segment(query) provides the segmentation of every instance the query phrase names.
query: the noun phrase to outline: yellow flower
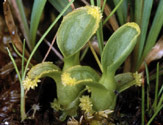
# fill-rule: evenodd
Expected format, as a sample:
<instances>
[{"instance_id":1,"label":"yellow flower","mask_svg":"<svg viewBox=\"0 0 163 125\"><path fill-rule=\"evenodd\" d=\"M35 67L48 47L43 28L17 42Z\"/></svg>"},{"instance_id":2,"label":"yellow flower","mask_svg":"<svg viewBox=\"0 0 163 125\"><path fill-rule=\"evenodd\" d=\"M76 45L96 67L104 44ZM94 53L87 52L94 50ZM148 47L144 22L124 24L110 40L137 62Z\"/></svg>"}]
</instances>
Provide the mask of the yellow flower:
<instances>
[{"instance_id":1,"label":"yellow flower","mask_svg":"<svg viewBox=\"0 0 163 125\"><path fill-rule=\"evenodd\" d=\"M91 15L96 19L98 20L98 23L99 21L102 17L102 15L99 7L93 6L87 6L88 10L88 12L87 13Z\"/></svg>"},{"instance_id":2,"label":"yellow flower","mask_svg":"<svg viewBox=\"0 0 163 125\"><path fill-rule=\"evenodd\" d=\"M58 99L53 99L55 100L51 103L51 107L56 111L62 110L61 106L57 100Z\"/></svg>"},{"instance_id":3,"label":"yellow flower","mask_svg":"<svg viewBox=\"0 0 163 125\"><path fill-rule=\"evenodd\" d=\"M91 114L93 112L92 107L93 105L90 98L88 97L90 96L82 96L80 99L80 104L79 105L81 109L82 110L86 112L84 113L90 113Z\"/></svg>"},{"instance_id":4,"label":"yellow flower","mask_svg":"<svg viewBox=\"0 0 163 125\"><path fill-rule=\"evenodd\" d=\"M34 88L38 86L38 84L37 83L41 81L37 78L36 78L33 80L32 80L27 76L25 80L23 82L24 89L28 91L31 89L36 89Z\"/></svg>"},{"instance_id":5,"label":"yellow flower","mask_svg":"<svg viewBox=\"0 0 163 125\"><path fill-rule=\"evenodd\" d=\"M135 77L136 84L137 86L141 86L143 82L142 74L137 72L133 73L133 75L134 79Z\"/></svg>"},{"instance_id":6,"label":"yellow flower","mask_svg":"<svg viewBox=\"0 0 163 125\"><path fill-rule=\"evenodd\" d=\"M61 77L62 83L64 86L68 85L72 86L76 84L77 82L77 80L76 79L71 77L70 74L65 72L66 73L63 73Z\"/></svg>"}]
</instances>

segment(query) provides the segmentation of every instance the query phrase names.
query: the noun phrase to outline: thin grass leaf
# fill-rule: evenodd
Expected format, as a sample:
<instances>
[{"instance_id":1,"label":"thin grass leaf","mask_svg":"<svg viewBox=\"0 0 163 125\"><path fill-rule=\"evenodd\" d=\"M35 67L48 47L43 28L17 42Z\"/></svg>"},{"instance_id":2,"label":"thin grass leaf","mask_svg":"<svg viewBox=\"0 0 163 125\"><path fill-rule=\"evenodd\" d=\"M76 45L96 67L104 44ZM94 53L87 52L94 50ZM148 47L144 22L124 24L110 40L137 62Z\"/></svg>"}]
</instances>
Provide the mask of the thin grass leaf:
<instances>
[{"instance_id":1,"label":"thin grass leaf","mask_svg":"<svg viewBox=\"0 0 163 125\"><path fill-rule=\"evenodd\" d=\"M94 6L95 5L94 0L89 1L92 3L90 4Z\"/></svg>"},{"instance_id":2,"label":"thin grass leaf","mask_svg":"<svg viewBox=\"0 0 163 125\"><path fill-rule=\"evenodd\" d=\"M147 84L147 103L146 101L147 105L147 111L149 111L150 99L149 94L150 86L149 75L149 71L146 63L144 63L145 67L146 76Z\"/></svg>"},{"instance_id":3,"label":"thin grass leaf","mask_svg":"<svg viewBox=\"0 0 163 125\"><path fill-rule=\"evenodd\" d=\"M101 55L104 47L103 39L103 35L102 31L103 33L102 28L102 22L100 22L99 27L96 33L97 37L98 44L100 52L100 56Z\"/></svg>"},{"instance_id":4,"label":"thin grass leaf","mask_svg":"<svg viewBox=\"0 0 163 125\"><path fill-rule=\"evenodd\" d=\"M158 110L162 105L163 107L163 92L158 103L156 111L157 110Z\"/></svg>"},{"instance_id":5,"label":"thin grass leaf","mask_svg":"<svg viewBox=\"0 0 163 125\"><path fill-rule=\"evenodd\" d=\"M154 114L150 119L147 124L147 125L151 125L152 122L159 112L163 107L163 104Z\"/></svg>"},{"instance_id":6,"label":"thin grass leaf","mask_svg":"<svg viewBox=\"0 0 163 125\"><path fill-rule=\"evenodd\" d=\"M24 72L24 66L25 56L24 58L25 50L25 39L23 42L23 47L22 60L22 67L21 65L22 71L22 80L24 80L23 76Z\"/></svg>"},{"instance_id":7,"label":"thin grass leaf","mask_svg":"<svg viewBox=\"0 0 163 125\"><path fill-rule=\"evenodd\" d=\"M25 107L25 99L24 92L24 88L22 84L22 79L20 75L19 71L14 59L11 54L11 53L7 47L7 50L9 54L9 56L11 59L15 69L18 76L18 78L20 82L21 93L20 106L21 120L22 121L26 118Z\"/></svg>"},{"instance_id":8,"label":"thin grass leaf","mask_svg":"<svg viewBox=\"0 0 163 125\"><path fill-rule=\"evenodd\" d=\"M141 125L144 125L144 121L145 111L145 89L143 84L142 87L142 95L141 100L142 98L141 107Z\"/></svg>"},{"instance_id":9,"label":"thin grass leaf","mask_svg":"<svg viewBox=\"0 0 163 125\"><path fill-rule=\"evenodd\" d=\"M120 0L116 5L114 9L112 11L109 16L106 16L108 17L104 20L103 25L108 21L111 16L115 13L121 4L122 4L123 0Z\"/></svg>"},{"instance_id":10,"label":"thin grass leaf","mask_svg":"<svg viewBox=\"0 0 163 125\"><path fill-rule=\"evenodd\" d=\"M14 66L16 72L18 76L18 78L21 84L22 81L18 68L14 59L12 56L12 55L9 49L7 48L8 53L11 60Z\"/></svg>"},{"instance_id":11,"label":"thin grass leaf","mask_svg":"<svg viewBox=\"0 0 163 125\"><path fill-rule=\"evenodd\" d=\"M136 49L139 49L137 50L136 51L138 56L135 56L137 62L137 64L140 59L141 58L144 46L147 32L149 22L150 14L151 16L152 3L153 5L153 0L145 0L144 3L143 13L142 16L141 29L141 33L140 35L138 43L137 41Z\"/></svg>"},{"instance_id":12,"label":"thin grass leaf","mask_svg":"<svg viewBox=\"0 0 163 125\"><path fill-rule=\"evenodd\" d=\"M155 112L156 110L156 109L158 101L158 92L159 78L159 63L157 63L157 69L156 74L156 78L155 91L155 97L154 102L152 106L153 108Z\"/></svg>"},{"instance_id":13,"label":"thin grass leaf","mask_svg":"<svg viewBox=\"0 0 163 125\"><path fill-rule=\"evenodd\" d=\"M102 7L102 12L103 12L106 4L106 0L103 1L103 0L101 1L103 2Z\"/></svg>"},{"instance_id":14,"label":"thin grass leaf","mask_svg":"<svg viewBox=\"0 0 163 125\"><path fill-rule=\"evenodd\" d=\"M47 0L35 0L33 5L31 17L30 28L30 40L31 48L33 49L35 45L36 41L34 40L36 40L36 36L38 27L42 13L45 6Z\"/></svg>"},{"instance_id":15,"label":"thin grass leaf","mask_svg":"<svg viewBox=\"0 0 163 125\"><path fill-rule=\"evenodd\" d=\"M14 44L11 45L13 46L15 53L16 51L16 54L22 58L23 57L21 53L18 51L14 45ZM24 58L27 63L27 60L24 56Z\"/></svg>"},{"instance_id":16,"label":"thin grass leaf","mask_svg":"<svg viewBox=\"0 0 163 125\"><path fill-rule=\"evenodd\" d=\"M52 5L52 6L58 10L59 12L63 12L62 11L66 6L69 2L68 0L48 0ZM63 15L64 16L70 12L72 11L72 9L70 6Z\"/></svg>"},{"instance_id":17,"label":"thin grass leaf","mask_svg":"<svg viewBox=\"0 0 163 125\"><path fill-rule=\"evenodd\" d=\"M158 95L158 96L162 95L160 94L163 93L163 85L162 85Z\"/></svg>"},{"instance_id":18,"label":"thin grass leaf","mask_svg":"<svg viewBox=\"0 0 163 125\"><path fill-rule=\"evenodd\" d=\"M63 15L65 11L69 8L74 1L75 0L71 0L71 2L69 2L69 3L57 17L54 21L49 27L46 31L42 36L34 48L30 55L26 64L24 72L23 77L25 77L28 67L29 64L34 54L38 48L39 46L42 42L46 36L50 31L53 27Z\"/></svg>"},{"instance_id":19,"label":"thin grass leaf","mask_svg":"<svg viewBox=\"0 0 163 125\"><path fill-rule=\"evenodd\" d=\"M141 26L142 14L143 10L144 0L135 0L135 20L138 25Z\"/></svg>"},{"instance_id":20,"label":"thin grass leaf","mask_svg":"<svg viewBox=\"0 0 163 125\"><path fill-rule=\"evenodd\" d=\"M98 7L101 8L101 0L96 0L97 4Z\"/></svg>"},{"instance_id":21,"label":"thin grass leaf","mask_svg":"<svg viewBox=\"0 0 163 125\"><path fill-rule=\"evenodd\" d=\"M122 0L122 4L121 4L117 10L117 14L119 21L120 25L122 25L126 22L127 18L127 0ZM113 0L115 7L121 0Z\"/></svg>"},{"instance_id":22,"label":"thin grass leaf","mask_svg":"<svg viewBox=\"0 0 163 125\"><path fill-rule=\"evenodd\" d=\"M143 54L142 59L139 61L140 63L137 63L140 65L143 59L144 59L149 52L152 48L154 45L156 41L158 36L163 24L163 15L162 17L163 9L163 0L160 0L159 4L158 5L158 6L153 22L149 33L147 39Z\"/></svg>"}]
</instances>

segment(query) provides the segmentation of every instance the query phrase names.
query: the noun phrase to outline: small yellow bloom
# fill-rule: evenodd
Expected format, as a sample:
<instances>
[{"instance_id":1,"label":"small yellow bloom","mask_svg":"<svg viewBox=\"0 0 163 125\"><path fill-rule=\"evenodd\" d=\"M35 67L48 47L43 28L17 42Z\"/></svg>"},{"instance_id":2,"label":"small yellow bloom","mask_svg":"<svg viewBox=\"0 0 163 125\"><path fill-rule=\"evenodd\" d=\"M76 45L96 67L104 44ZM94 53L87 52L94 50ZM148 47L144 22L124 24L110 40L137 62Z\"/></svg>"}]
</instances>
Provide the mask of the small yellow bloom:
<instances>
[{"instance_id":1,"label":"small yellow bloom","mask_svg":"<svg viewBox=\"0 0 163 125\"><path fill-rule=\"evenodd\" d=\"M61 107L61 106L57 100L58 99L53 99L55 100L51 103L51 107L56 111L62 110Z\"/></svg>"},{"instance_id":2,"label":"small yellow bloom","mask_svg":"<svg viewBox=\"0 0 163 125\"><path fill-rule=\"evenodd\" d=\"M90 96L82 96L80 99L80 104L79 105L81 109L82 110L86 112L84 113L92 113L93 112L92 107L93 105L90 98L88 97Z\"/></svg>"},{"instance_id":3,"label":"small yellow bloom","mask_svg":"<svg viewBox=\"0 0 163 125\"><path fill-rule=\"evenodd\" d=\"M61 77L62 83L64 86L68 85L72 86L76 84L77 82L77 80L76 79L71 77L70 74L65 72L66 73L63 73Z\"/></svg>"},{"instance_id":4,"label":"small yellow bloom","mask_svg":"<svg viewBox=\"0 0 163 125\"><path fill-rule=\"evenodd\" d=\"M137 86L141 86L143 82L142 74L137 72L133 73L133 75L134 79L135 77L136 84Z\"/></svg>"},{"instance_id":5,"label":"small yellow bloom","mask_svg":"<svg viewBox=\"0 0 163 125\"><path fill-rule=\"evenodd\" d=\"M92 15L95 19L100 20L102 17L102 15L99 7L93 6L89 7L88 8L88 14Z\"/></svg>"},{"instance_id":6,"label":"small yellow bloom","mask_svg":"<svg viewBox=\"0 0 163 125\"><path fill-rule=\"evenodd\" d=\"M34 88L38 86L38 84L37 83L41 81L37 78L36 78L33 80L32 80L27 76L25 80L23 82L24 89L28 91L31 89L36 89Z\"/></svg>"}]
</instances>

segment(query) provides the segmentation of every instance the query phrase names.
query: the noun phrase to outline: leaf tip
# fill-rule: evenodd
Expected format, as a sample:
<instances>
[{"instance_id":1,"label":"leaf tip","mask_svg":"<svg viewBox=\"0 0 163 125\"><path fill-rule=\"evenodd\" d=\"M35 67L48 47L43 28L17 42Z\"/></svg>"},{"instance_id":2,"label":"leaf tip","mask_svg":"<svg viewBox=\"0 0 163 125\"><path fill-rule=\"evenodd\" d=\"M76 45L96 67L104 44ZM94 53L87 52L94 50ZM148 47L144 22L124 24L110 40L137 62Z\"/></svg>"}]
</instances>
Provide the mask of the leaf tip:
<instances>
[{"instance_id":1,"label":"leaf tip","mask_svg":"<svg viewBox=\"0 0 163 125\"><path fill-rule=\"evenodd\" d=\"M99 23L102 17L101 11L99 7L95 6L87 6L88 10L88 12L87 13L91 15L97 20L98 20Z\"/></svg>"},{"instance_id":2,"label":"leaf tip","mask_svg":"<svg viewBox=\"0 0 163 125\"><path fill-rule=\"evenodd\" d=\"M140 32L140 28L139 25L133 22L130 22L125 25L135 28L138 33L139 35L141 31Z\"/></svg>"}]
</instances>

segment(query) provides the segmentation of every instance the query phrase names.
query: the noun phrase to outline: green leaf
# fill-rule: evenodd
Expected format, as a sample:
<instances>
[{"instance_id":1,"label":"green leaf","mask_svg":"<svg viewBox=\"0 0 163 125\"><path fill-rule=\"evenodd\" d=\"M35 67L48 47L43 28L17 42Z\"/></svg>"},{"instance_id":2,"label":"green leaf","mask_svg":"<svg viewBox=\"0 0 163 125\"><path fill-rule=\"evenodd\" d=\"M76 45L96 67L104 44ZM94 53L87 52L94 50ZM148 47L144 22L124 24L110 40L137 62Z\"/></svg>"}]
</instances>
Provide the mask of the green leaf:
<instances>
[{"instance_id":1,"label":"green leaf","mask_svg":"<svg viewBox=\"0 0 163 125\"><path fill-rule=\"evenodd\" d=\"M36 36L38 27L42 13L45 6L47 0L35 0L34 3L31 16L30 29L30 43L33 50L34 47L36 42L35 39L36 41Z\"/></svg>"},{"instance_id":2,"label":"green leaf","mask_svg":"<svg viewBox=\"0 0 163 125\"><path fill-rule=\"evenodd\" d=\"M117 83L117 89L118 93L120 93L127 89L136 84L135 80L132 74L133 73L127 72L129 73L124 73L116 75L115 78L115 79Z\"/></svg>"},{"instance_id":3,"label":"green leaf","mask_svg":"<svg viewBox=\"0 0 163 125\"><path fill-rule=\"evenodd\" d=\"M108 109L109 109L113 110L115 105L116 97L115 93L113 92L115 91L110 91L107 89L101 84L97 82L88 81L86 82L82 82L79 84L77 85L79 86L83 85L87 85L90 88L91 92L91 100L93 104L93 109L96 111L102 111Z\"/></svg>"},{"instance_id":4,"label":"green leaf","mask_svg":"<svg viewBox=\"0 0 163 125\"><path fill-rule=\"evenodd\" d=\"M28 77L31 79L35 79L37 77L41 77L39 78L44 77L45 77L45 73L46 74L51 75L49 73L54 72L52 71L57 72L57 71L60 72L60 69L55 65L51 62L44 62L39 64L38 64L31 68L31 69L28 73ZM54 75L52 74L51 74L52 77Z\"/></svg>"},{"instance_id":5,"label":"green leaf","mask_svg":"<svg viewBox=\"0 0 163 125\"><path fill-rule=\"evenodd\" d=\"M69 2L68 0L48 0L52 5L52 6L58 10L60 12L64 9ZM67 14L72 11L72 9L70 6L63 15L65 16Z\"/></svg>"},{"instance_id":6,"label":"green leaf","mask_svg":"<svg viewBox=\"0 0 163 125\"><path fill-rule=\"evenodd\" d=\"M138 25L135 23L126 23L126 24L122 26L117 30L112 35L107 42L106 46L105 46L103 51L101 60L103 69L103 73L110 72L115 72L124 61L131 52L133 49L136 43L136 40L140 33L140 29Z\"/></svg>"},{"instance_id":7,"label":"green leaf","mask_svg":"<svg viewBox=\"0 0 163 125\"><path fill-rule=\"evenodd\" d=\"M70 73L72 78L74 78L78 81L81 80L92 79L94 81L98 82L98 81L100 78L100 76L96 73L97 72L90 67L88 66L83 66L77 65L79 66L75 66L71 68L70 68L64 72L69 73Z\"/></svg>"},{"instance_id":8,"label":"green leaf","mask_svg":"<svg viewBox=\"0 0 163 125\"><path fill-rule=\"evenodd\" d=\"M65 57L69 57L78 52L86 43L92 36L96 31L99 25L100 19L101 19L101 15L100 11L98 7L94 7L86 6L87 7L82 7L75 10L65 16L58 30L57 37L57 43L60 50L64 56Z\"/></svg>"},{"instance_id":9,"label":"green leaf","mask_svg":"<svg viewBox=\"0 0 163 125\"><path fill-rule=\"evenodd\" d=\"M85 87L84 85L78 86L78 84L89 81L97 81L99 80L99 76L94 70L89 67L85 66L75 66L71 68L70 68L62 73L61 78L61 82L59 83L57 83L57 94L60 105L61 103L66 109L70 104L70 103L76 99L82 89L86 88Z\"/></svg>"}]
</instances>

